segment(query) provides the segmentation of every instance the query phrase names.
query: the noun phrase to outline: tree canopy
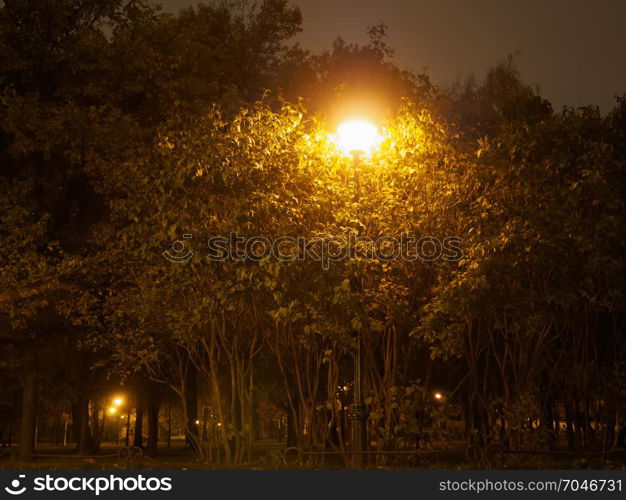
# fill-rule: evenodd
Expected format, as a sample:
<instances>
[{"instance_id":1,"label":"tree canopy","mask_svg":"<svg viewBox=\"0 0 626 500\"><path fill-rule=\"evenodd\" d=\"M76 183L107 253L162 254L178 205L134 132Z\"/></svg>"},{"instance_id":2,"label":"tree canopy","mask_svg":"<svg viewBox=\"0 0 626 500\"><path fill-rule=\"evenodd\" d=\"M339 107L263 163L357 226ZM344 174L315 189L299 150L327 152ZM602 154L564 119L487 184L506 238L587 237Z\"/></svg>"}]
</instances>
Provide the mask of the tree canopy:
<instances>
[{"instance_id":1,"label":"tree canopy","mask_svg":"<svg viewBox=\"0 0 626 500\"><path fill-rule=\"evenodd\" d=\"M249 463L258 420L286 419L290 443L308 449L346 449L345 407L350 398L355 330L363 333L369 433L380 450L426 448L451 435L444 422L460 414L469 442L500 441L511 450L554 446L563 430L570 449L610 449L621 439L614 430L624 428L624 334L626 99L618 99L614 111L603 117L595 106L554 111L538 90L524 84L511 58L491 69L482 82L445 89L396 65L385 39L386 25L371 26L367 45L349 44L339 38L326 53L312 54L291 42L301 25L301 12L285 0L201 4L172 16L141 0L5 0L0 12L0 368L0 429L19 423L22 459L33 455L37 406L52 405L51 419L71 414L78 449L95 453L104 429L106 395L123 383L136 394L135 408L147 411L153 446L162 392L177 397L189 446L207 460ZM379 121L383 136L379 149L359 162L357 187L353 161L339 150L333 138L334 125L358 106ZM331 243L325 259L280 259L263 252L265 242L284 239L283 251L298 251L297 239ZM244 258L208 258L210 239L235 234L256 242ZM379 243L376 254L365 243L348 258L333 258L356 233ZM176 240L194 255L178 265L162 256ZM411 251L400 259L391 239L416 238ZM196 422L203 407L213 427L201 434ZM441 403L432 397L434 390L446 394Z\"/></svg>"}]
</instances>

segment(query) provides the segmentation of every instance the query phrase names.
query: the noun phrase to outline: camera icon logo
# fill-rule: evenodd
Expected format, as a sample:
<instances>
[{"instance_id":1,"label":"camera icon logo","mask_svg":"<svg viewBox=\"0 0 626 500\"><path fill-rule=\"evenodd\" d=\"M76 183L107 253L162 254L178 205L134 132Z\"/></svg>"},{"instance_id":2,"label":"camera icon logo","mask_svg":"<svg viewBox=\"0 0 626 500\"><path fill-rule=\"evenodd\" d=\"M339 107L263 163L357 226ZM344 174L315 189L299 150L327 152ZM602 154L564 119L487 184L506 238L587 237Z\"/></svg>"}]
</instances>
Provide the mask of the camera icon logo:
<instances>
[{"instance_id":1,"label":"camera icon logo","mask_svg":"<svg viewBox=\"0 0 626 500\"><path fill-rule=\"evenodd\" d=\"M164 258L172 263L181 264L188 262L195 254L191 251L185 251L185 245L184 241L178 240L172 244L171 249L163 252L162 254ZM193 236L190 234L184 234L183 237L184 240L190 240Z\"/></svg>"},{"instance_id":2,"label":"camera icon logo","mask_svg":"<svg viewBox=\"0 0 626 500\"><path fill-rule=\"evenodd\" d=\"M21 482L20 484L20 479L24 479L26 475L20 474L19 479L15 479L12 481L10 486L6 487L5 486L5 491L11 495L17 496L22 494L26 491L26 487L24 487L20 488Z\"/></svg>"}]
</instances>

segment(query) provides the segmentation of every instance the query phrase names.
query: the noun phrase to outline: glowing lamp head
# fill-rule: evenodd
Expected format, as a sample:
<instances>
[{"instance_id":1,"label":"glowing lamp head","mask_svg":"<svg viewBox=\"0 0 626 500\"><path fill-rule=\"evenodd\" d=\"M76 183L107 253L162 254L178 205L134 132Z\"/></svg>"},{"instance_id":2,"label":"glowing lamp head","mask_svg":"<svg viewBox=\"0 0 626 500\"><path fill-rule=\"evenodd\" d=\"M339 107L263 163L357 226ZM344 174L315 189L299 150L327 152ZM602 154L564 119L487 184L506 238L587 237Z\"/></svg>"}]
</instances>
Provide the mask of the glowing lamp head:
<instances>
[{"instance_id":1,"label":"glowing lamp head","mask_svg":"<svg viewBox=\"0 0 626 500\"><path fill-rule=\"evenodd\" d=\"M113 415L116 414L117 410L118 409L114 407L110 407L108 410L109 414Z\"/></svg>"},{"instance_id":2,"label":"glowing lamp head","mask_svg":"<svg viewBox=\"0 0 626 500\"><path fill-rule=\"evenodd\" d=\"M349 154L362 153L366 154L371 152L377 145L380 139L376 126L368 122L359 120L355 120L344 123L337 128L337 142L340 149Z\"/></svg>"},{"instance_id":3,"label":"glowing lamp head","mask_svg":"<svg viewBox=\"0 0 626 500\"><path fill-rule=\"evenodd\" d=\"M123 398L119 397L117 397L113 399L113 404L116 406L121 406L123 403Z\"/></svg>"},{"instance_id":4,"label":"glowing lamp head","mask_svg":"<svg viewBox=\"0 0 626 500\"><path fill-rule=\"evenodd\" d=\"M439 392L437 392L434 394L434 398L439 401L443 399L443 395Z\"/></svg>"}]
</instances>

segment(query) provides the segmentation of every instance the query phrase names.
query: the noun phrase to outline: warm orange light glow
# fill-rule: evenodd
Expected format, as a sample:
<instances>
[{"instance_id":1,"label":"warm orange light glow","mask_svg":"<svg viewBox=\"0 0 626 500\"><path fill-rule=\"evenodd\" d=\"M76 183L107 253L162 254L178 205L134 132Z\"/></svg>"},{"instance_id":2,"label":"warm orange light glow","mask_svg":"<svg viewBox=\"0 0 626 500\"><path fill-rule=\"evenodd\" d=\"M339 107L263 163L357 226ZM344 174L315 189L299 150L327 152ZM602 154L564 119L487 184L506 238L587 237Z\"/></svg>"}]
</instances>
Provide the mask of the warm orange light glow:
<instances>
[{"instance_id":1,"label":"warm orange light glow","mask_svg":"<svg viewBox=\"0 0 626 500\"><path fill-rule=\"evenodd\" d=\"M443 397L443 395L441 393L437 392L434 394L434 398L437 400L441 400Z\"/></svg>"},{"instance_id":2,"label":"warm orange light glow","mask_svg":"<svg viewBox=\"0 0 626 500\"><path fill-rule=\"evenodd\" d=\"M337 143L340 149L346 153L351 154L357 152L367 154L371 152L380 142L380 136L375 125L365 121L359 120L352 120L344 123L337 128Z\"/></svg>"},{"instance_id":3,"label":"warm orange light glow","mask_svg":"<svg viewBox=\"0 0 626 500\"><path fill-rule=\"evenodd\" d=\"M113 415L117 412L117 408L113 407L110 407L108 410L109 414Z\"/></svg>"},{"instance_id":4,"label":"warm orange light glow","mask_svg":"<svg viewBox=\"0 0 626 500\"><path fill-rule=\"evenodd\" d=\"M116 406L120 406L124 403L124 399L121 397L117 397L113 399L113 404Z\"/></svg>"}]
</instances>

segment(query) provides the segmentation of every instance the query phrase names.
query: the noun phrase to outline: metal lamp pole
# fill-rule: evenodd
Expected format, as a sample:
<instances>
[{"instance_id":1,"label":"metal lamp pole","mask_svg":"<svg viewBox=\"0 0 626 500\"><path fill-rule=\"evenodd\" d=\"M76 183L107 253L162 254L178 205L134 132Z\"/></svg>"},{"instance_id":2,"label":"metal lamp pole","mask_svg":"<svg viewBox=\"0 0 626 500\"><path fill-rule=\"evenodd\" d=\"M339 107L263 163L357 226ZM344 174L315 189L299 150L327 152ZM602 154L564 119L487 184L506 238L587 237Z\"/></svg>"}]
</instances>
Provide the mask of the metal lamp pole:
<instances>
[{"instance_id":1,"label":"metal lamp pole","mask_svg":"<svg viewBox=\"0 0 626 500\"><path fill-rule=\"evenodd\" d=\"M354 372L353 403L350 405L348 415L352 422L352 451L354 452L352 456L352 464L353 468L363 468L366 462L364 453L367 449L367 436L366 423L368 416L368 411L363 399L363 342L362 327L355 332L356 340L356 351L354 354ZM360 175L361 157L362 151L357 150L351 151L354 173L355 193L354 198L357 208L357 214L360 201ZM362 288L361 277L358 269L352 279L352 290L361 294ZM362 226L357 216L357 236L361 236L362 232Z\"/></svg>"}]
</instances>

